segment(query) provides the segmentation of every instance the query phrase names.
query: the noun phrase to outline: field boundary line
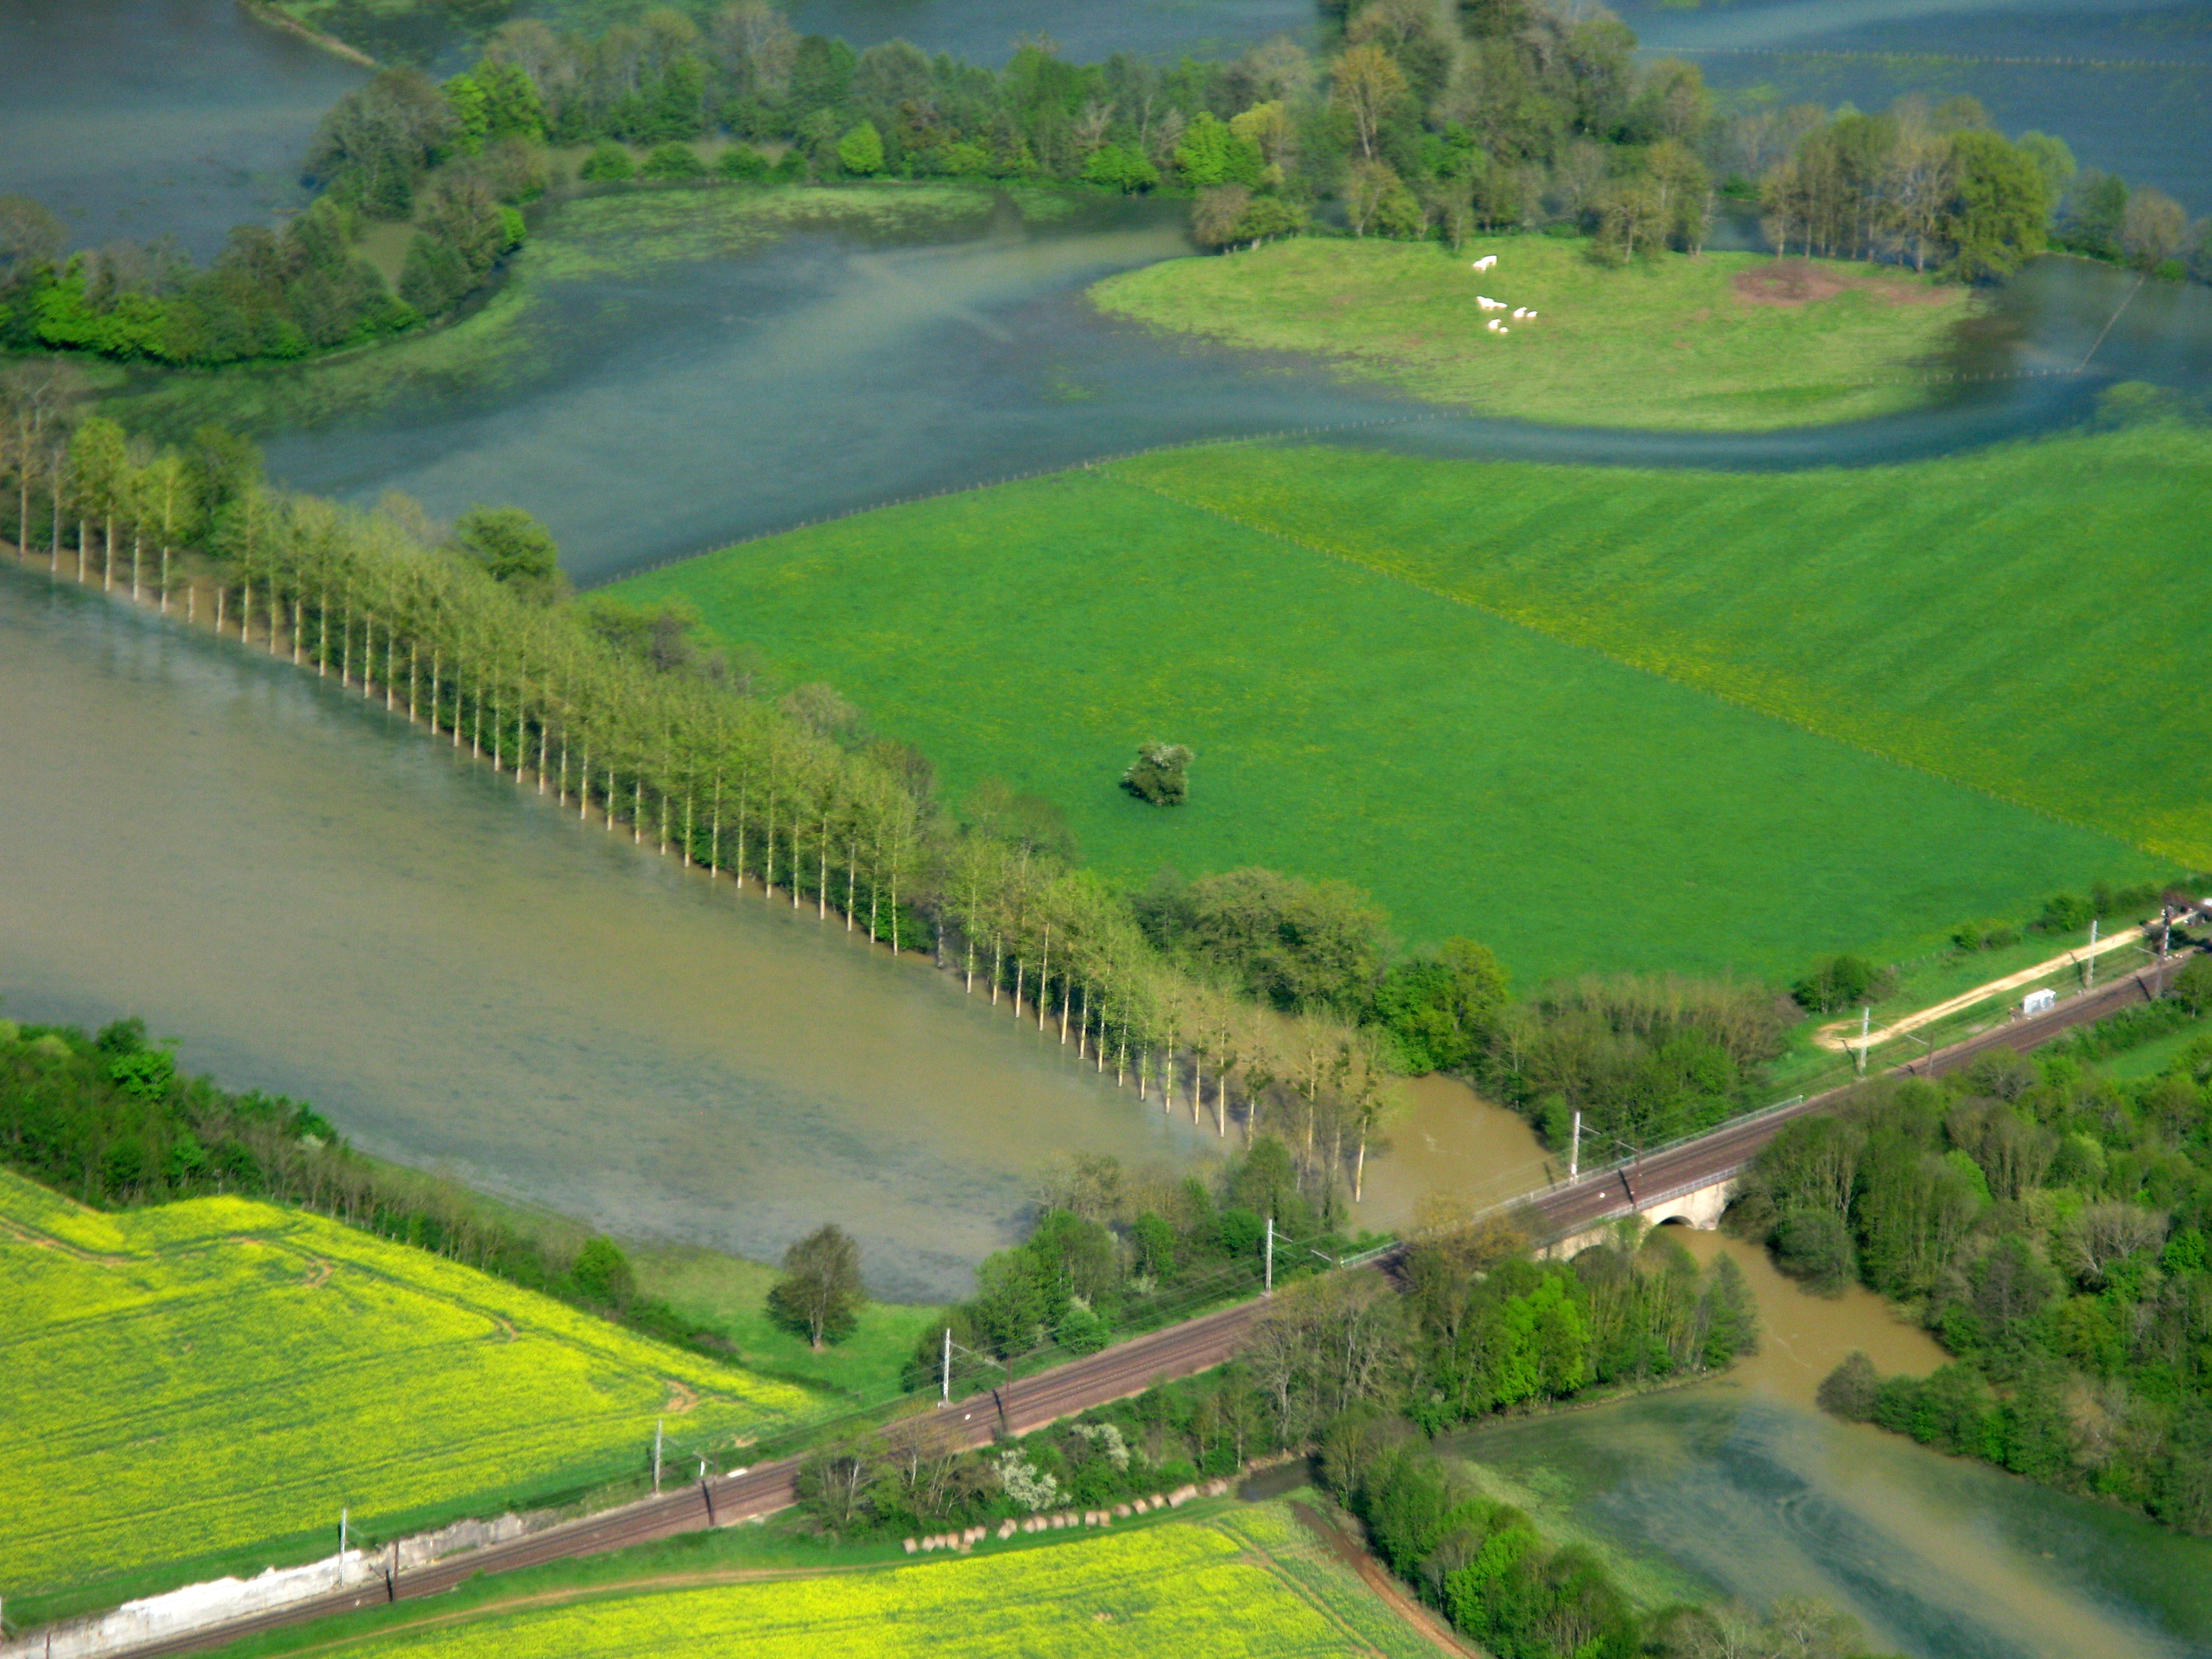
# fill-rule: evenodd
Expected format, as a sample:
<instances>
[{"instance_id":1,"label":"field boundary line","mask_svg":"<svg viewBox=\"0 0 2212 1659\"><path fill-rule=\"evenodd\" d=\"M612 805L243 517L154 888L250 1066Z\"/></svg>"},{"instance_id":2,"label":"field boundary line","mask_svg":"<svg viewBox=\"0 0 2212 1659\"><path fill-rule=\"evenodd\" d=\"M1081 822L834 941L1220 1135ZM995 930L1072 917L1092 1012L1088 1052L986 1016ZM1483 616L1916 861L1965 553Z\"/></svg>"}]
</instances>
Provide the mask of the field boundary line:
<instances>
[{"instance_id":1,"label":"field boundary line","mask_svg":"<svg viewBox=\"0 0 2212 1659\"><path fill-rule=\"evenodd\" d=\"M1253 1564L1334 1626L1344 1638L1355 1645L1358 1651L1374 1659L1384 1659L1382 1650L1368 1639L1345 1617L1284 1567L1275 1554L1256 1540L1223 1523L1219 1516L1205 1523L1209 1529L1237 1544L1241 1554L1253 1559Z\"/></svg>"},{"instance_id":2,"label":"field boundary line","mask_svg":"<svg viewBox=\"0 0 2212 1659\"><path fill-rule=\"evenodd\" d=\"M1677 677L1662 669L1620 656L1601 645L1572 638L1431 583L1386 562L1372 562L1352 551L1307 541L1276 527L1243 520L1223 509L1181 498L1151 483L1108 472L1118 481L1176 505L1474 611L1534 636L1588 654L1638 674L1722 702L1741 711L1906 771L2177 865L2184 863L2110 829L2086 823L2044 805L2016 799L1993 787L1953 776L1933 767L1887 752L1868 743L1823 729L1803 720L1766 708L1735 693Z\"/></svg>"}]
</instances>

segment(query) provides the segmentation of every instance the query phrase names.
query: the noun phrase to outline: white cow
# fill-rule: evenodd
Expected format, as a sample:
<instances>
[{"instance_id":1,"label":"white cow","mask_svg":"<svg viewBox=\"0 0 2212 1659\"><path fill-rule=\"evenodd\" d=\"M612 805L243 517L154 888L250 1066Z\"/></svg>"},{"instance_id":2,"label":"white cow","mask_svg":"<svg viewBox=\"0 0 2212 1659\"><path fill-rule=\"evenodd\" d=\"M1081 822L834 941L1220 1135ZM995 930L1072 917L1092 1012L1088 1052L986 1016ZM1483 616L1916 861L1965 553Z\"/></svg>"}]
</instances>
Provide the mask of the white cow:
<instances>
[{"instance_id":1,"label":"white cow","mask_svg":"<svg viewBox=\"0 0 2212 1659\"><path fill-rule=\"evenodd\" d=\"M1498 258L1494 254L1482 258L1473 263L1473 269L1478 271L1486 271L1494 267Z\"/></svg>"},{"instance_id":2,"label":"white cow","mask_svg":"<svg viewBox=\"0 0 2212 1659\"><path fill-rule=\"evenodd\" d=\"M1477 295L1479 307L1485 312L1505 309L1504 302L1497 301L1486 295Z\"/></svg>"},{"instance_id":3,"label":"white cow","mask_svg":"<svg viewBox=\"0 0 2212 1659\"><path fill-rule=\"evenodd\" d=\"M1516 320L1522 319L1529 314L1526 307L1515 307L1510 315Z\"/></svg>"},{"instance_id":4,"label":"white cow","mask_svg":"<svg viewBox=\"0 0 2212 1659\"><path fill-rule=\"evenodd\" d=\"M1495 319L1491 319L1486 325L1487 330L1494 333L1503 331L1503 325L1500 321Z\"/></svg>"}]
</instances>

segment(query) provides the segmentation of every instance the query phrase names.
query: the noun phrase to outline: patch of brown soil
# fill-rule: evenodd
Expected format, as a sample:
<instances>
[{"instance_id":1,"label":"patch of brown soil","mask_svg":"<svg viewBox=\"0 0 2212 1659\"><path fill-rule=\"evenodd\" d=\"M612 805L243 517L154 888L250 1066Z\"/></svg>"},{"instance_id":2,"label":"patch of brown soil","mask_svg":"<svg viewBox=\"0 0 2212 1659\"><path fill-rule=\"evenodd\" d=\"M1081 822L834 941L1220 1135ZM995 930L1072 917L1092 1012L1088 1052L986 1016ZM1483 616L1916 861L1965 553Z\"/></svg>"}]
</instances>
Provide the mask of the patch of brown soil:
<instances>
[{"instance_id":1,"label":"patch of brown soil","mask_svg":"<svg viewBox=\"0 0 2212 1659\"><path fill-rule=\"evenodd\" d=\"M663 1411L668 1414L682 1414L694 1410L698 1403L697 1396L693 1391L679 1382L670 1380L671 1394Z\"/></svg>"},{"instance_id":2,"label":"patch of brown soil","mask_svg":"<svg viewBox=\"0 0 2212 1659\"><path fill-rule=\"evenodd\" d=\"M1737 297L1747 303L1790 307L1800 307L1850 290L1863 291L1893 305L1942 303L1942 292L1929 287L1817 266L1802 258L1779 258L1735 275L1731 285Z\"/></svg>"}]
</instances>

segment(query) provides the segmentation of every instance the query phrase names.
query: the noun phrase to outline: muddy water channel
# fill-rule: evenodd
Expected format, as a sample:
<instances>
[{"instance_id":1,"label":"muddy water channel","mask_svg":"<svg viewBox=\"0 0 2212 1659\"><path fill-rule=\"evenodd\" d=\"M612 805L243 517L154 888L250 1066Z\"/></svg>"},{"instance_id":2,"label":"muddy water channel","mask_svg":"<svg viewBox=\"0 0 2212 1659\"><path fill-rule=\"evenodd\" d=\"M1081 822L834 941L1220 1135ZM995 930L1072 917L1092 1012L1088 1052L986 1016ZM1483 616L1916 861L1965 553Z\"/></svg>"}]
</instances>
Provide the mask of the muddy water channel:
<instances>
[{"instance_id":1,"label":"muddy water channel","mask_svg":"<svg viewBox=\"0 0 2212 1659\"><path fill-rule=\"evenodd\" d=\"M2051 1492L1983 1465L1944 1457L1874 1428L1841 1425L1812 1408L1817 1382L1852 1349L1865 1349L1884 1372L1929 1370L1945 1358L1924 1333L1900 1325L1871 1293L1857 1291L1834 1303L1806 1295L1773 1272L1762 1253L1716 1235L1682 1232L1683 1242L1703 1261L1723 1250L1737 1258L1759 1295L1764 1351L1719 1382L1480 1429L1452 1443L1496 1493L1522 1504L1553 1530L1592 1540L1621 1562L1625 1576L1646 1599L1735 1597L1765 1605L1783 1595L1808 1595L1846 1608L1865 1624L1876 1650L1932 1659L2161 1659L2212 1653L2212 1541L2180 1537L2134 1514Z\"/></svg>"},{"instance_id":2,"label":"muddy water channel","mask_svg":"<svg viewBox=\"0 0 2212 1659\"><path fill-rule=\"evenodd\" d=\"M133 1012L183 1040L183 1062L228 1082L310 1098L365 1151L450 1174L482 1190L580 1217L625 1237L684 1241L772 1260L799 1232L833 1218L860 1237L878 1293L916 1301L965 1294L974 1261L1017 1238L1043 1170L1058 1155L1098 1151L1134 1164L1195 1167L1223 1152L1212 1131L1167 1117L913 956L898 961L807 912L681 870L324 680L14 565L0 569L0 997L11 1017L96 1024ZM1521 1121L1443 1081L1424 1081L1389 1152L1370 1163L1370 1224L1401 1223L1430 1187L1542 1181L1534 1140Z\"/></svg>"},{"instance_id":3,"label":"muddy water channel","mask_svg":"<svg viewBox=\"0 0 2212 1659\"><path fill-rule=\"evenodd\" d=\"M696 878L551 804L312 676L12 569L0 572L0 746L10 781L0 800L0 993L13 1017L101 1022L130 1012L184 1038L183 1061L229 1081L312 1097L364 1150L444 1170L486 1190L575 1214L624 1234L679 1239L771 1258L803 1230L834 1218L860 1237L878 1291L918 1300L964 1291L971 1263L1012 1238L1039 1170L1057 1152L1088 1150L1183 1164L1213 1145L1064 1060L1058 1048L912 961L896 962L805 913Z\"/></svg>"}]
</instances>

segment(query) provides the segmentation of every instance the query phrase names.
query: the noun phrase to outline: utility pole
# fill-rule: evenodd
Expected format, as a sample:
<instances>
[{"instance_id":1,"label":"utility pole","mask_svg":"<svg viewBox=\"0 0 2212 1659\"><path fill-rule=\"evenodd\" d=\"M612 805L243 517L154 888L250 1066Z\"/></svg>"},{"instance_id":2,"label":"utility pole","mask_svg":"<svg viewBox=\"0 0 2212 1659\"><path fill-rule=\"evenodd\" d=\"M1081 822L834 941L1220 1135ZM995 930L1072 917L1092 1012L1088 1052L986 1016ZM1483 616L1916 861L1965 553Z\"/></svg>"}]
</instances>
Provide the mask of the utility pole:
<instances>
[{"instance_id":1,"label":"utility pole","mask_svg":"<svg viewBox=\"0 0 2212 1659\"><path fill-rule=\"evenodd\" d=\"M340 1564L341 1574L343 1569L343 1560L348 1547L349 1511L348 1507L342 1505L341 1522Z\"/></svg>"},{"instance_id":2,"label":"utility pole","mask_svg":"<svg viewBox=\"0 0 2212 1659\"><path fill-rule=\"evenodd\" d=\"M943 1353L941 1364L941 1388L940 1406L949 1406L950 1365L952 1345L948 1323L943 1333Z\"/></svg>"},{"instance_id":3,"label":"utility pole","mask_svg":"<svg viewBox=\"0 0 2212 1659\"><path fill-rule=\"evenodd\" d=\"M1863 1077L1865 1073L1868 1054L1870 1023L1870 1005L1863 1006L1862 1035L1856 1059L1856 1073Z\"/></svg>"},{"instance_id":4,"label":"utility pole","mask_svg":"<svg viewBox=\"0 0 2212 1659\"><path fill-rule=\"evenodd\" d=\"M1264 1263L1265 1282L1263 1294L1272 1297L1273 1263L1274 1240L1274 1222L1271 1212L1267 1218Z\"/></svg>"},{"instance_id":5,"label":"utility pole","mask_svg":"<svg viewBox=\"0 0 2212 1659\"><path fill-rule=\"evenodd\" d=\"M2096 948L2099 935L2100 918L2093 918L2089 931L2089 949L2086 966L2085 990L2094 989L2095 972Z\"/></svg>"},{"instance_id":6,"label":"utility pole","mask_svg":"<svg viewBox=\"0 0 2212 1659\"><path fill-rule=\"evenodd\" d=\"M663 1449L663 1431L665 1419L657 1418L653 1465L653 1489L656 1495L660 1492Z\"/></svg>"},{"instance_id":7,"label":"utility pole","mask_svg":"<svg viewBox=\"0 0 2212 1659\"><path fill-rule=\"evenodd\" d=\"M1570 1163L1570 1182L1578 1179L1579 1153L1579 1144L1582 1132L1583 1113L1579 1109L1573 1113Z\"/></svg>"}]
</instances>

